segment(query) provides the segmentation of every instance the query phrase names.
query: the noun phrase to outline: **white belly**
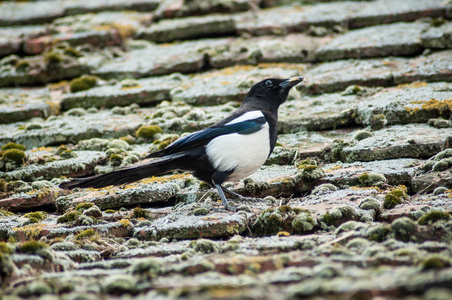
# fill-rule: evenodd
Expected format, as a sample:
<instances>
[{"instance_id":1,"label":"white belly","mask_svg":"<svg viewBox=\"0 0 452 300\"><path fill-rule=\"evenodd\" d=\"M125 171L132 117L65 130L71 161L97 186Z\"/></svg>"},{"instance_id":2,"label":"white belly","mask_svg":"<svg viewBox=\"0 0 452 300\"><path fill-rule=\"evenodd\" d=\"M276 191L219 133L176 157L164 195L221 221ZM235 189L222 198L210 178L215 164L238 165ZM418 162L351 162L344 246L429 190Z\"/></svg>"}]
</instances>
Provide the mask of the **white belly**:
<instances>
[{"instance_id":1,"label":"white belly","mask_svg":"<svg viewBox=\"0 0 452 300\"><path fill-rule=\"evenodd\" d=\"M206 151L210 161L217 170L226 171L234 169L234 172L228 177L227 181L235 181L247 177L259 169L265 162L270 152L269 128L268 123L265 123L260 130L254 133L245 135L236 133L217 137L207 144Z\"/></svg>"}]
</instances>

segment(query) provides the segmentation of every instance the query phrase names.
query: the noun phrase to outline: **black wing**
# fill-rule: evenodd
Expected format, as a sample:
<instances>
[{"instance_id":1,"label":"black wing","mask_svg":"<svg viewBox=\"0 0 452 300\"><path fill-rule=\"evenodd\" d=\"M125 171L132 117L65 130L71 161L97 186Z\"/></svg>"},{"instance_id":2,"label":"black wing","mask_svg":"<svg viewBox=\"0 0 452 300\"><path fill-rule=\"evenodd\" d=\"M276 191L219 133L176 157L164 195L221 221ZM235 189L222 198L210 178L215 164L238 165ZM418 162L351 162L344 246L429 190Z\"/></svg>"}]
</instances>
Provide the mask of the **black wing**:
<instances>
[{"instance_id":1,"label":"black wing","mask_svg":"<svg viewBox=\"0 0 452 300\"><path fill-rule=\"evenodd\" d=\"M235 133L242 134L250 134L259 131L266 122L265 116L264 118L263 116L258 118L250 120L246 120L228 125L216 126L218 127L213 126L201 131L195 132L183 138L179 139L170 145L166 149L156 152L152 153L146 157L148 158L153 157L160 157L165 155L172 154L189 149L195 148L200 146L205 145L215 138L222 135Z\"/></svg>"}]
</instances>

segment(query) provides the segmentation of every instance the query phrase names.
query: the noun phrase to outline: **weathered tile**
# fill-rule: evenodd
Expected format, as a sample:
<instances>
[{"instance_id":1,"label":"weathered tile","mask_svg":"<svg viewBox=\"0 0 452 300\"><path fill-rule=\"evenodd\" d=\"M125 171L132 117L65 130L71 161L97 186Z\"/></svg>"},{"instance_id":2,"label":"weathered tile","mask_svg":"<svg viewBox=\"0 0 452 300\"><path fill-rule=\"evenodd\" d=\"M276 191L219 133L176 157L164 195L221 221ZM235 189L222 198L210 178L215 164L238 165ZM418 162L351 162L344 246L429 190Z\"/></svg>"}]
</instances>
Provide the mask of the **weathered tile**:
<instances>
[{"instance_id":1,"label":"weathered tile","mask_svg":"<svg viewBox=\"0 0 452 300\"><path fill-rule=\"evenodd\" d=\"M426 122L431 118L443 118L448 119L451 111L446 108L451 106L452 92L449 83L434 83L416 82L411 84L403 85L393 88L388 88L384 89L367 99L356 107L355 121L359 124L370 125L374 116L380 114L384 115L388 125L395 124L421 123Z\"/></svg>"},{"instance_id":2,"label":"weathered tile","mask_svg":"<svg viewBox=\"0 0 452 300\"><path fill-rule=\"evenodd\" d=\"M49 90L45 88L7 88L5 89L0 89L0 94L3 102L0 106L0 123L10 123L27 120L36 117L41 117L45 118L58 112L59 105L51 100L51 96Z\"/></svg>"},{"instance_id":3,"label":"weathered tile","mask_svg":"<svg viewBox=\"0 0 452 300\"><path fill-rule=\"evenodd\" d=\"M81 116L56 116L40 123L36 128L27 130L27 126L22 123L16 123L0 125L0 144L4 144L11 141L22 144L28 149L43 146L76 143L81 140L97 137L108 138L118 138L130 134L134 134L137 128L142 124L143 120L140 116L134 114L118 115L106 110L95 114L86 113Z\"/></svg>"},{"instance_id":4,"label":"weathered tile","mask_svg":"<svg viewBox=\"0 0 452 300\"><path fill-rule=\"evenodd\" d=\"M237 29L239 33L248 33L254 35L258 35L285 34L291 32L299 32L307 30L311 26L321 26L331 28L336 25L344 25L348 19L348 17L362 8L365 4L354 2L343 1L339 2L323 3L317 5L295 6L291 6L270 8L263 10L257 14L250 12L237 15L236 19Z\"/></svg>"},{"instance_id":5,"label":"weathered tile","mask_svg":"<svg viewBox=\"0 0 452 300\"><path fill-rule=\"evenodd\" d=\"M401 158L403 159L380 160L376 161L333 164L328 164L321 166L325 170L326 176L321 180L340 186L348 185L352 186L363 185L359 178L361 174L370 172L384 175L388 181L388 184L395 186L400 185L410 186L412 178L417 174L417 169L423 162L422 160L407 158Z\"/></svg>"},{"instance_id":6,"label":"weathered tile","mask_svg":"<svg viewBox=\"0 0 452 300\"><path fill-rule=\"evenodd\" d=\"M64 1L65 11L65 15L74 15L88 13L92 13L104 11L142 11L146 12L155 10L159 6L160 1L156 0L118 0L114 1L104 0L75 0L70 1Z\"/></svg>"},{"instance_id":7,"label":"weathered tile","mask_svg":"<svg viewBox=\"0 0 452 300\"><path fill-rule=\"evenodd\" d=\"M2 2L0 5L0 26L24 25L37 24L44 22L48 22L56 18L64 16L65 8L59 0L57 3L46 1L37 1L35 2Z\"/></svg>"},{"instance_id":8,"label":"weathered tile","mask_svg":"<svg viewBox=\"0 0 452 300\"><path fill-rule=\"evenodd\" d=\"M162 75L177 72L187 73L201 70L205 65L204 56L204 52L211 48L227 43L228 39L206 39L206 40L178 43L158 45L149 44L142 49L133 50L126 52L123 56L106 63L92 73L105 78L138 78L156 75Z\"/></svg>"},{"instance_id":9,"label":"weathered tile","mask_svg":"<svg viewBox=\"0 0 452 300\"><path fill-rule=\"evenodd\" d=\"M96 165L105 162L107 158L105 152L95 151L73 151L74 158L56 160L41 164L35 164L21 167L9 172L0 172L1 176L8 181L17 180L30 181L34 181L38 179L43 180L50 180L61 176L74 177L85 176L93 173ZM39 156L45 155L50 156L54 156L54 151L38 151L41 152ZM30 160L37 156L36 151L28 153Z\"/></svg>"},{"instance_id":10,"label":"weathered tile","mask_svg":"<svg viewBox=\"0 0 452 300\"><path fill-rule=\"evenodd\" d=\"M249 221L249 214L221 212L211 214L203 216L186 215L186 212L179 212L177 211L163 218L155 220L150 226L135 228L134 236L141 239L152 240L157 240L163 237L171 239L184 239L207 238L225 238L245 231Z\"/></svg>"},{"instance_id":11,"label":"weathered tile","mask_svg":"<svg viewBox=\"0 0 452 300\"><path fill-rule=\"evenodd\" d=\"M451 49L446 51L436 52L432 54L415 58L408 61L397 70L394 71L394 81L396 84L405 83L416 81L441 81L452 82L452 53Z\"/></svg>"},{"instance_id":12,"label":"weathered tile","mask_svg":"<svg viewBox=\"0 0 452 300\"><path fill-rule=\"evenodd\" d=\"M398 58L386 58L384 59L350 60L343 60L323 63L307 71L304 75L306 82L304 85L300 85L297 89L314 94L335 92L344 90L350 85L373 86L387 86L393 84L393 73L400 69L400 67L408 62L404 59Z\"/></svg>"},{"instance_id":13,"label":"weathered tile","mask_svg":"<svg viewBox=\"0 0 452 300\"><path fill-rule=\"evenodd\" d=\"M15 53L21 52L23 48L23 43L27 40L44 34L48 31L44 26L40 25L33 26L22 26L6 27L0 28L0 57Z\"/></svg>"},{"instance_id":14,"label":"weathered tile","mask_svg":"<svg viewBox=\"0 0 452 300\"><path fill-rule=\"evenodd\" d=\"M383 57L388 56L405 56L418 54L422 52L424 48L421 43L420 38L421 33L429 27L426 23L395 23L393 24L376 26L360 29L350 31L337 37L329 43L323 46L316 51L316 58L321 61L328 60L333 60L349 58Z\"/></svg>"},{"instance_id":15,"label":"weathered tile","mask_svg":"<svg viewBox=\"0 0 452 300\"><path fill-rule=\"evenodd\" d=\"M421 38L420 36L422 45L426 48L443 49L448 49L452 48L452 22L444 22L446 23L435 26L432 26L426 31L422 33Z\"/></svg>"},{"instance_id":16,"label":"weathered tile","mask_svg":"<svg viewBox=\"0 0 452 300\"><path fill-rule=\"evenodd\" d=\"M349 126L354 123L353 112L353 107L363 102L363 99L355 95L328 94L324 94L320 96L301 96L301 99L297 99L292 101L288 101L282 105L279 111L279 118L280 132L296 132L303 129L312 130L326 130ZM311 81L307 77L308 82Z\"/></svg>"},{"instance_id":17,"label":"weathered tile","mask_svg":"<svg viewBox=\"0 0 452 300\"><path fill-rule=\"evenodd\" d=\"M196 105L214 105L223 104L229 101L243 101L250 87L255 83L269 77L276 77L287 78L299 75L304 69L303 65L273 65L266 66L265 64L257 67L245 66L237 66L213 71L195 76L170 92L172 101L183 101L189 104Z\"/></svg>"},{"instance_id":18,"label":"weathered tile","mask_svg":"<svg viewBox=\"0 0 452 300\"><path fill-rule=\"evenodd\" d=\"M390 126L375 132L373 136L369 137L349 146L345 146L340 153L340 159L345 162L383 160L387 159L406 158L428 158L441 151L448 136L450 136L450 129L446 128L440 129L434 128L425 124L409 124L404 126L398 125Z\"/></svg>"},{"instance_id":19,"label":"weathered tile","mask_svg":"<svg viewBox=\"0 0 452 300\"><path fill-rule=\"evenodd\" d=\"M288 34L290 35L280 37L278 36L268 36L253 38L245 38L233 40L223 47L220 47L209 52L209 65L214 68L222 68L233 65L240 64L249 64L254 65L260 63L296 63L309 62L315 60L315 50L326 43L332 38L328 37L313 37L303 34Z\"/></svg>"},{"instance_id":20,"label":"weathered tile","mask_svg":"<svg viewBox=\"0 0 452 300\"><path fill-rule=\"evenodd\" d=\"M413 0L408 2L403 0L379 0L377 1L370 1L361 9L350 16L349 24L350 28L358 28L380 24L383 24L397 22L408 22L427 17L435 18L446 17L447 4L440 0Z\"/></svg>"},{"instance_id":21,"label":"weathered tile","mask_svg":"<svg viewBox=\"0 0 452 300\"><path fill-rule=\"evenodd\" d=\"M75 93L71 93L64 96L61 102L62 109L66 110L77 107L89 108L90 107L104 107L125 106L133 104L146 105L154 104L166 99L170 99L170 91L182 83L185 79L183 75L177 74L167 76L157 77L136 80L131 83L136 85L128 86L126 81L120 82L114 85L106 85L92 88L88 90Z\"/></svg>"},{"instance_id":22,"label":"weathered tile","mask_svg":"<svg viewBox=\"0 0 452 300\"><path fill-rule=\"evenodd\" d=\"M206 16L182 18L178 19L162 20L146 28L141 29L137 34L137 38L148 40L152 42L160 43L171 42L177 40L193 39L202 37L223 35L235 33L235 28L232 16L212 14Z\"/></svg>"},{"instance_id":23,"label":"weathered tile","mask_svg":"<svg viewBox=\"0 0 452 300\"><path fill-rule=\"evenodd\" d=\"M216 13L229 13L243 11L256 8L262 0L254 0L250 1L246 0L234 0L204 1L200 2L196 1L190 2L186 2L182 0L164 0L160 2L158 9L154 13L156 19L175 18Z\"/></svg>"},{"instance_id":24,"label":"weathered tile","mask_svg":"<svg viewBox=\"0 0 452 300\"><path fill-rule=\"evenodd\" d=\"M34 39L27 39L24 44L24 51L28 54L37 54L58 43L67 43L72 46L84 45L87 44L96 47L103 47L122 44L124 40L134 35L137 29L143 25L151 23L151 17L149 14L137 12L103 12L96 14L83 14L56 19L49 26L53 30L47 34Z\"/></svg>"}]
</instances>

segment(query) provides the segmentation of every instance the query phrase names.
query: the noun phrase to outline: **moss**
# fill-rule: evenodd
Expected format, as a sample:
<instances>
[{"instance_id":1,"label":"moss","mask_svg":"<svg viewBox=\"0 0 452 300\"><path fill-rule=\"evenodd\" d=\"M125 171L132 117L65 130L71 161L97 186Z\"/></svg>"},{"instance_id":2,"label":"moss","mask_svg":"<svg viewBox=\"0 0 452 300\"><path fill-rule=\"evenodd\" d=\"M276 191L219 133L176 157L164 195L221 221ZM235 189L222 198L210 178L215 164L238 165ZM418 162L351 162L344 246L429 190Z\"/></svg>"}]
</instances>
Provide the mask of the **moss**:
<instances>
[{"instance_id":1,"label":"moss","mask_svg":"<svg viewBox=\"0 0 452 300\"><path fill-rule=\"evenodd\" d=\"M0 216L11 216L15 215L15 214L7 210L3 209L0 208Z\"/></svg>"},{"instance_id":2,"label":"moss","mask_svg":"<svg viewBox=\"0 0 452 300\"><path fill-rule=\"evenodd\" d=\"M110 155L109 159L109 163L113 166L117 166L121 165L121 164L124 159L124 157L120 154L114 153Z\"/></svg>"},{"instance_id":3,"label":"moss","mask_svg":"<svg viewBox=\"0 0 452 300\"><path fill-rule=\"evenodd\" d=\"M27 218L33 223L38 223L38 222L43 220L47 218L47 214L45 212L39 211L38 212L34 212L26 213L23 217Z\"/></svg>"},{"instance_id":4,"label":"moss","mask_svg":"<svg viewBox=\"0 0 452 300\"><path fill-rule=\"evenodd\" d=\"M64 55L75 57L81 57L82 55L79 51L74 48L70 47L69 47L65 49L63 53L64 53Z\"/></svg>"},{"instance_id":5,"label":"moss","mask_svg":"<svg viewBox=\"0 0 452 300\"><path fill-rule=\"evenodd\" d=\"M451 262L450 258L445 257L435 254L427 257L423 259L418 263L420 266L422 270L430 270L441 269L446 268L451 266Z\"/></svg>"},{"instance_id":6,"label":"moss","mask_svg":"<svg viewBox=\"0 0 452 300\"><path fill-rule=\"evenodd\" d=\"M146 216L146 212L143 208L139 207L135 207L132 212L131 215L132 218L145 218Z\"/></svg>"},{"instance_id":7,"label":"moss","mask_svg":"<svg viewBox=\"0 0 452 300\"><path fill-rule=\"evenodd\" d=\"M219 248L216 242L206 239L197 239L192 245L191 243L192 249L193 247L196 252L207 253L214 253L219 252Z\"/></svg>"},{"instance_id":8,"label":"moss","mask_svg":"<svg viewBox=\"0 0 452 300\"><path fill-rule=\"evenodd\" d=\"M30 62L26 60L19 60L15 66L17 72L25 72L29 70L31 66Z\"/></svg>"},{"instance_id":9,"label":"moss","mask_svg":"<svg viewBox=\"0 0 452 300\"><path fill-rule=\"evenodd\" d=\"M157 150L159 150L159 151L167 148L172 142L171 140L167 140L165 141L164 141L158 144Z\"/></svg>"},{"instance_id":10,"label":"moss","mask_svg":"<svg viewBox=\"0 0 452 300\"><path fill-rule=\"evenodd\" d=\"M71 211L64 214L64 215L57 218L57 223L62 223L73 222L77 220L77 217L81 215L81 212L79 211Z\"/></svg>"},{"instance_id":11,"label":"moss","mask_svg":"<svg viewBox=\"0 0 452 300\"><path fill-rule=\"evenodd\" d=\"M298 173L296 177L296 181L314 181L321 178L325 176L325 172L319 167L315 165L305 164L303 164L298 166L299 173Z\"/></svg>"},{"instance_id":12,"label":"moss","mask_svg":"<svg viewBox=\"0 0 452 300\"><path fill-rule=\"evenodd\" d=\"M284 213L286 214L291 212L292 210L293 209L289 206L287 205L283 205L278 208L280 212Z\"/></svg>"},{"instance_id":13,"label":"moss","mask_svg":"<svg viewBox=\"0 0 452 300\"><path fill-rule=\"evenodd\" d=\"M371 197L367 197L361 201L359 205L359 208L366 210L374 210L377 214L380 213L381 209L381 207L380 202L376 199Z\"/></svg>"},{"instance_id":14,"label":"moss","mask_svg":"<svg viewBox=\"0 0 452 300\"><path fill-rule=\"evenodd\" d=\"M61 54L56 52L51 51L44 54L44 60L45 64L49 66L53 65L57 65L63 62L63 58Z\"/></svg>"},{"instance_id":15,"label":"moss","mask_svg":"<svg viewBox=\"0 0 452 300\"><path fill-rule=\"evenodd\" d=\"M93 229L86 229L75 236L75 239L80 240L92 237L96 234L96 231Z\"/></svg>"},{"instance_id":16,"label":"moss","mask_svg":"<svg viewBox=\"0 0 452 300\"><path fill-rule=\"evenodd\" d=\"M104 213L111 214L116 213L116 211L112 209L108 209L104 211L106 212Z\"/></svg>"},{"instance_id":17,"label":"moss","mask_svg":"<svg viewBox=\"0 0 452 300\"><path fill-rule=\"evenodd\" d=\"M145 139L152 139L156 133L162 133L162 128L156 125L148 125L146 126L141 126L135 133L136 137L139 137Z\"/></svg>"},{"instance_id":18,"label":"moss","mask_svg":"<svg viewBox=\"0 0 452 300\"><path fill-rule=\"evenodd\" d=\"M6 181L2 178L0 178L0 193L3 193L7 191L7 185ZM1 211L0 214L1 216Z\"/></svg>"},{"instance_id":19,"label":"moss","mask_svg":"<svg viewBox=\"0 0 452 300\"><path fill-rule=\"evenodd\" d=\"M10 149L3 152L3 156L4 158L12 161L19 165L25 162L26 158L26 155L24 151L17 149Z\"/></svg>"},{"instance_id":20,"label":"moss","mask_svg":"<svg viewBox=\"0 0 452 300\"><path fill-rule=\"evenodd\" d=\"M209 210L205 208L198 208L193 210L193 215L198 216L205 215L209 214Z\"/></svg>"},{"instance_id":21,"label":"moss","mask_svg":"<svg viewBox=\"0 0 452 300\"><path fill-rule=\"evenodd\" d=\"M418 223L421 225L425 225L434 223L441 220L449 220L451 217L449 213L438 211L431 211L419 218Z\"/></svg>"},{"instance_id":22,"label":"moss","mask_svg":"<svg viewBox=\"0 0 452 300\"><path fill-rule=\"evenodd\" d=\"M369 124L372 130L377 130L381 129L386 125L387 121L386 116L383 114L378 114L376 115L372 115L369 119Z\"/></svg>"},{"instance_id":23,"label":"moss","mask_svg":"<svg viewBox=\"0 0 452 300\"><path fill-rule=\"evenodd\" d=\"M40 250L47 248L47 246L44 242L40 241L36 241L32 240L34 241L27 241L22 243L18 246L17 251L21 253L35 254Z\"/></svg>"},{"instance_id":24,"label":"moss","mask_svg":"<svg viewBox=\"0 0 452 300\"><path fill-rule=\"evenodd\" d=\"M386 240L387 236L390 232L390 226L387 224L383 224L377 223L376 225L372 227L367 231L367 235L369 240L372 241L382 242L382 241Z\"/></svg>"},{"instance_id":25,"label":"moss","mask_svg":"<svg viewBox=\"0 0 452 300\"><path fill-rule=\"evenodd\" d=\"M408 197L406 193L406 187L402 186L399 186L399 188L393 190L386 194L384 204L384 208L389 209L393 209L396 205L401 204L403 199Z\"/></svg>"},{"instance_id":26,"label":"moss","mask_svg":"<svg viewBox=\"0 0 452 300\"><path fill-rule=\"evenodd\" d=\"M4 151L12 149L16 149L24 151L26 150L26 147L22 145L17 143L9 142L1 147L1 151Z\"/></svg>"},{"instance_id":27,"label":"moss","mask_svg":"<svg viewBox=\"0 0 452 300\"><path fill-rule=\"evenodd\" d=\"M71 150L66 150L62 152L61 151L60 156L63 158L68 159L77 157L77 154L75 153Z\"/></svg>"},{"instance_id":28,"label":"moss","mask_svg":"<svg viewBox=\"0 0 452 300\"><path fill-rule=\"evenodd\" d=\"M199 183L199 189L202 190L207 190L211 188L211 186L207 183L203 181Z\"/></svg>"},{"instance_id":29,"label":"moss","mask_svg":"<svg viewBox=\"0 0 452 300\"><path fill-rule=\"evenodd\" d=\"M320 220L326 224L330 226L331 225L333 225L334 221L334 219L328 212L326 213L325 214L321 216Z\"/></svg>"},{"instance_id":30,"label":"moss","mask_svg":"<svg viewBox=\"0 0 452 300\"><path fill-rule=\"evenodd\" d=\"M406 217L401 217L396 220L391 224L391 228L394 232L397 240L405 241L409 241L413 235L417 232L417 224L412 220Z\"/></svg>"},{"instance_id":31,"label":"moss","mask_svg":"<svg viewBox=\"0 0 452 300\"><path fill-rule=\"evenodd\" d=\"M71 80L70 85L70 91L71 93L75 93L81 91L88 90L95 86L97 82L98 78L95 76L85 75L78 78Z\"/></svg>"},{"instance_id":32,"label":"moss","mask_svg":"<svg viewBox=\"0 0 452 300\"><path fill-rule=\"evenodd\" d=\"M162 262L161 262L156 258L151 257L141 260L140 260L135 263L131 266L131 272L133 275L137 275L151 279L156 277L160 272L163 266Z\"/></svg>"},{"instance_id":33,"label":"moss","mask_svg":"<svg viewBox=\"0 0 452 300\"><path fill-rule=\"evenodd\" d=\"M362 185L368 187L378 185L378 184L387 182L387 180L384 175L378 173L370 172L365 172L358 177L359 180Z\"/></svg>"},{"instance_id":34,"label":"moss","mask_svg":"<svg viewBox=\"0 0 452 300\"><path fill-rule=\"evenodd\" d=\"M89 202L83 202L85 203L81 203L76 206L76 210L79 211L83 211L94 206L94 204Z\"/></svg>"},{"instance_id":35,"label":"moss","mask_svg":"<svg viewBox=\"0 0 452 300\"><path fill-rule=\"evenodd\" d=\"M311 214L303 212L296 216L293 220L291 224L294 230L294 232L301 233L313 230L316 225L317 227L317 222L316 218L311 216Z\"/></svg>"}]
</instances>

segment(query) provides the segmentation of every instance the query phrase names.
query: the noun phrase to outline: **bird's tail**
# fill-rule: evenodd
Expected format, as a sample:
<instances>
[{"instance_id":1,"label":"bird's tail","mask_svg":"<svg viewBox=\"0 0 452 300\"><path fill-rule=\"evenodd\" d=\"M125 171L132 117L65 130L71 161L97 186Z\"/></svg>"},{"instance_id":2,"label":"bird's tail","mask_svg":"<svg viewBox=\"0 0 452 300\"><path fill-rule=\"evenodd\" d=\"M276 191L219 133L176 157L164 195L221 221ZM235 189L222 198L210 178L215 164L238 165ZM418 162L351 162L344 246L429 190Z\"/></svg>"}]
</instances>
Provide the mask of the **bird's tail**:
<instances>
[{"instance_id":1,"label":"bird's tail","mask_svg":"<svg viewBox=\"0 0 452 300\"><path fill-rule=\"evenodd\" d=\"M117 185L134 182L144 178L160 174L172 170L177 169L181 164L177 161L185 155L183 154L176 154L172 155L169 155L153 161L143 164L138 164L125 167L108 173L82 178L76 178L70 181L64 182L58 186L63 189L84 188L100 188L112 185Z\"/></svg>"}]
</instances>

